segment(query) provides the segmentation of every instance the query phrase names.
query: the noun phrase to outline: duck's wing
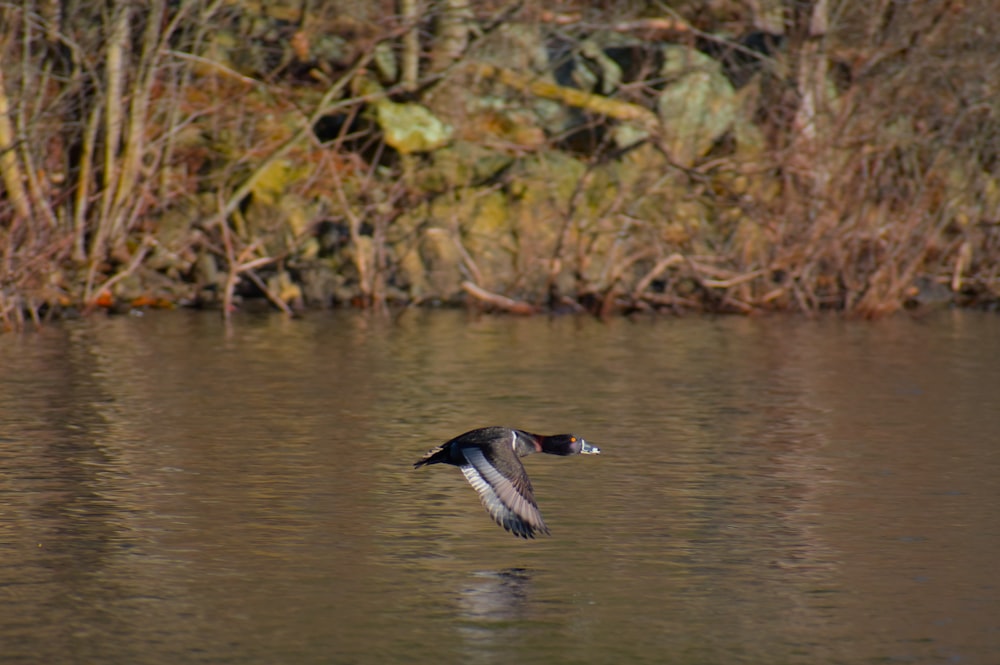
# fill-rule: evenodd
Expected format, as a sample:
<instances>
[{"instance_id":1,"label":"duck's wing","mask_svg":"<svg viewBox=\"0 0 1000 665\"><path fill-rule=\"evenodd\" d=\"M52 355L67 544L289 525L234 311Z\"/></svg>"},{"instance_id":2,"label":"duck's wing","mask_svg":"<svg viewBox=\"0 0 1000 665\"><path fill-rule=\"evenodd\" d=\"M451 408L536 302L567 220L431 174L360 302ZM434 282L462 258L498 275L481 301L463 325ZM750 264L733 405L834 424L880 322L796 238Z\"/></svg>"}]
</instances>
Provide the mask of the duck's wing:
<instances>
[{"instance_id":1,"label":"duck's wing","mask_svg":"<svg viewBox=\"0 0 1000 665\"><path fill-rule=\"evenodd\" d=\"M461 448L467 464L459 466L466 478L479 495L483 505L498 524L515 535L525 538L533 538L536 533L550 534L542 518L533 495L531 484L520 460L512 456L510 460L505 460L503 473L478 447Z\"/></svg>"}]
</instances>

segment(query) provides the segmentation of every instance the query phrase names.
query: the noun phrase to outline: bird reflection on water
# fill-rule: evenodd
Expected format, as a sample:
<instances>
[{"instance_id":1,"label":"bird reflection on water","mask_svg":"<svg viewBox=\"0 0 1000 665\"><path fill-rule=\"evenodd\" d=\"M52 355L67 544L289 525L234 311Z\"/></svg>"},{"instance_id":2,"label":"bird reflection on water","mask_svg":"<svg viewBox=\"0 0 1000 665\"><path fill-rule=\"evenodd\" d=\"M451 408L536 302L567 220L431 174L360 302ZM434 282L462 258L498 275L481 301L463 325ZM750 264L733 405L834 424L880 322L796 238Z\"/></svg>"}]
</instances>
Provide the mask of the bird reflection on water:
<instances>
[{"instance_id":1,"label":"bird reflection on water","mask_svg":"<svg viewBox=\"0 0 1000 665\"><path fill-rule=\"evenodd\" d=\"M527 606L529 593L532 586L532 571L517 567L497 570L478 571L472 574L472 579L458 591L457 629L463 640L463 646L469 649L467 663L483 658L484 652L500 653L503 645L523 638L528 629L529 621Z\"/></svg>"}]
</instances>

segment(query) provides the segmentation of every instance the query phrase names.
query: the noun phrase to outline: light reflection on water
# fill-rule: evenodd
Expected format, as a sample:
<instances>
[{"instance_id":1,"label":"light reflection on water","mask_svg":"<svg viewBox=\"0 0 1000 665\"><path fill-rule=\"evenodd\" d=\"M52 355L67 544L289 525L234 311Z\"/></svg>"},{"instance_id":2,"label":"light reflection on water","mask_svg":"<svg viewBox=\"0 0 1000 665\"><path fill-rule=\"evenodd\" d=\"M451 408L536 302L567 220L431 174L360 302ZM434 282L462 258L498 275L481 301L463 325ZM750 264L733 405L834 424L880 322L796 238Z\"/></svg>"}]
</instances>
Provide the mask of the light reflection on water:
<instances>
[{"instance_id":1,"label":"light reflection on water","mask_svg":"<svg viewBox=\"0 0 1000 665\"><path fill-rule=\"evenodd\" d=\"M1000 501L1000 409L1000 320L968 313L866 324L790 319L621 320L473 318L455 312L405 313L395 324L353 313L241 320L228 336L214 316L175 312L130 318L73 322L26 337L0 336L0 638L6 662L462 663L695 662L985 662L1000 648L1000 592L994 571ZM523 543L494 526L456 468L410 466L425 450L468 428L505 423L547 433L575 431L603 448L601 457L530 456L525 462L553 537Z\"/></svg>"}]
</instances>

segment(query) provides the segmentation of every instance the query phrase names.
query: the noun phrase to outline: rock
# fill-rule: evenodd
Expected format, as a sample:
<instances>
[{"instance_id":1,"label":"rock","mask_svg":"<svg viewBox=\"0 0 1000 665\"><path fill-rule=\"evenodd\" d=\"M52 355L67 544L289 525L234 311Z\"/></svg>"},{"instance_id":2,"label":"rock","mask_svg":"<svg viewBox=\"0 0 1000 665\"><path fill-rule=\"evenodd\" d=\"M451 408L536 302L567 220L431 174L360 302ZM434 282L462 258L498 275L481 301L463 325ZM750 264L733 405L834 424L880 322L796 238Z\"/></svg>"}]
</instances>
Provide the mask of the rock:
<instances>
[{"instance_id":1,"label":"rock","mask_svg":"<svg viewBox=\"0 0 1000 665\"><path fill-rule=\"evenodd\" d=\"M401 242L396 248L395 254L399 257L396 265L394 285L402 291L409 294L410 298L418 301L428 297L437 296L433 292L427 278L427 270L421 257L420 252L413 248L403 246Z\"/></svg>"},{"instance_id":2,"label":"rock","mask_svg":"<svg viewBox=\"0 0 1000 665\"><path fill-rule=\"evenodd\" d=\"M375 116L385 138L385 142L401 154L408 154L431 151L445 146L450 142L454 132L452 127L441 121L426 107L413 103L396 103L384 98L375 103Z\"/></svg>"},{"instance_id":3,"label":"rock","mask_svg":"<svg viewBox=\"0 0 1000 665\"><path fill-rule=\"evenodd\" d=\"M288 272L284 270L280 270L269 278L267 282L269 292L294 309L301 309L303 306L303 290L298 284L294 282Z\"/></svg>"},{"instance_id":4,"label":"rock","mask_svg":"<svg viewBox=\"0 0 1000 665\"><path fill-rule=\"evenodd\" d=\"M198 231L194 227L204 217L195 205L184 204L165 211L156 222L156 242L150 251L144 262L146 266L154 270L170 272L176 275L188 273L197 257L194 247L196 243Z\"/></svg>"},{"instance_id":5,"label":"rock","mask_svg":"<svg viewBox=\"0 0 1000 665\"><path fill-rule=\"evenodd\" d=\"M299 238L308 231L312 215L309 205L299 196L288 194L272 202L258 200L256 196L249 203L244 214L248 237L263 241L265 253L270 256L281 255L297 248Z\"/></svg>"},{"instance_id":6,"label":"rock","mask_svg":"<svg viewBox=\"0 0 1000 665\"><path fill-rule=\"evenodd\" d=\"M657 112L663 124L666 141L673 159L684 166L691 167L698 158L706 154L718 139L730 129L736 117L738 104L734 88L722 73L718 62L693 49L680 46L664 45L664 63L660 74L669 82L657 101Z\"/></svg>"},{"instance_id":7,"label":"rock","mask_svg":"<svg viewBox=\"0 0 1000 665\"><path fill-rule=\"evenodd\" d=\"M954 293L944 284L940 283L930 276L920 276L915 279L913 283L906 291L904 295L904 306L910 309L919 307L926 308L939 308L951 305L954 301Z\"/></svg>"},{"instance_id":8,"label":"rock","mask_svg":"<svg viewBox=\"0 0 1000 665\"><path fill-rule=\"evenodd\" d=\"M420 256L426 271L426 279L431 295L445 301L460 299L462 276L462 256L453 238L447 229L437 227L426 229L423 234L420 247Z\"/></svg>"},{"instance_id":9,"label":"rock","mask_svg":"<svg viewBox=\"0 0 1000 665\"><path fill-rule=\"evenodd\" d=\"M334 268L324 262L318 261L312 261L305 267L301 268L297 271L298 281L301 287L301 295L306 305L310 306L329 307L335 300L335 294L344 287L345 279L342 275L338 274Z\"/></svg>"},{"instance_id":10,"label":"rock","mask_svg":"<svg viewBox=\"0 0 1000 665\"><path fill-rule=\"evenodd\" d=\"M200 286L221 286L222 282L224 278L219 271L216 258L210 251L205 248L200 248L193 270L193 276L196 283Z\"/></svg>"}]
</instances>

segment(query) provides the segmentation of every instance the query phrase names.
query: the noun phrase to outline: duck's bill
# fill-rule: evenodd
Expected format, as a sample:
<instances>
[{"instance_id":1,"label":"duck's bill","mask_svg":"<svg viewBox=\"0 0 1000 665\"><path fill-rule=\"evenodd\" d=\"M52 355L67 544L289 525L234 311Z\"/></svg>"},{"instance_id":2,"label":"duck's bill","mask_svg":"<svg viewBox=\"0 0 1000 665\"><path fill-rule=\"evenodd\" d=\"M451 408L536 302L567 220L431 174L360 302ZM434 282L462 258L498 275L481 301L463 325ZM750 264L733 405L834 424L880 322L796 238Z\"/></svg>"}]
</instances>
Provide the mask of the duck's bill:
<instances>
[{"instance_id":1,"label":"duck's bill","mask_svg":"<svg viewBox=\"0 0 1000 665\"><path fill-rule=\"evenodd\" d=\"M600 448L599 448L584 441L582 444L581 454L600 454Z\"/></svg>"}]
</instances>

